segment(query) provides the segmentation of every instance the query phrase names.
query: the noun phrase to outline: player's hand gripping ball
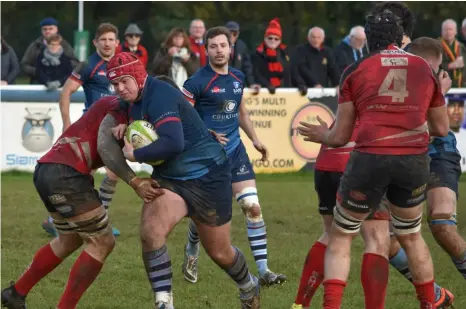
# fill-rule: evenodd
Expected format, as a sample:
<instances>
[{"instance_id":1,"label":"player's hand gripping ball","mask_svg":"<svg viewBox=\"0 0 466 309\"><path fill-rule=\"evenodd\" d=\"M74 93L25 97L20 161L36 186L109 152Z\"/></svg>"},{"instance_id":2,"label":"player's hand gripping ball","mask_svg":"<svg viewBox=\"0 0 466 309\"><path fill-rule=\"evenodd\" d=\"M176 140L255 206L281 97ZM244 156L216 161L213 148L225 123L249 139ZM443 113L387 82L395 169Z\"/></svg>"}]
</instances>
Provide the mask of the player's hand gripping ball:
<instances>
[{"instance_id":1,"label":"player's hand gripping ball","mask_svg":"<svg viewBox=\"0 0 466 309\"><path fill-rule=\"evenodd\" d=\"M127 128L126 132L126 136L127 140L131 143L135 150L146 146L154 142L159 138L152 124L146 121L142 120L138 120L131 123ZM164 161L162 160L152 162L143 162L154 166L162 164Z\"/></svg>"}]
</instances>

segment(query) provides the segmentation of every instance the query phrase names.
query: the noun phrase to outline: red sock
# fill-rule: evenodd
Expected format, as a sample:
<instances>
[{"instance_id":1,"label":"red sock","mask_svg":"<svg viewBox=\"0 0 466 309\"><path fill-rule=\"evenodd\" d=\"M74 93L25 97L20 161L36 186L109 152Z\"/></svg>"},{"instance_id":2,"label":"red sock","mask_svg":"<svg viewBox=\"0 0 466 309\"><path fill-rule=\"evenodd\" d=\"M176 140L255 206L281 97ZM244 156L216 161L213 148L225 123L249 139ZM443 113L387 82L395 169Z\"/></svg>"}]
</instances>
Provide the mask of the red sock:
<instances>
[{"instance_id":1,"label":"red sock","mask_svg":"<svg viewBox=\"0 0 466 309\"><path fill-rule=\"evenodd\" d=\"M327 246L317 241L314 244L309 251L304 264L301 277L297 295L295 300L295 304L300 304L304 307L308 307L313 296L320 285L324 277L324 262L325 254Z\"/></svg>"},{"instance_id":2,"label":"red sock","mask_svg":"<svg viewBox=\"0 0 466 309\"><path fill-rule=\"evenodd\" d=\"M375 254L368 253L364 254L361 272L361 280L365 297L365 308L372 309L385 309L385 304L386 290L388 285L389 265L388 261L385 257Z\"/></svg>"},{"instance_id":3,"label":"red sock","mask_svg":"<svg viewBox=\"0 0 466 309\"><path fill-rule=\"evenodd\" d=\"M71 270L64 294L63 294L57 307L59 309L75 309L76 306L83 294L94 281L102 268L103 264L91 256L85 251L83 251L74 264Z\"/></svg>"},{"instance_id":4,"label":"red sock","mask_svg":"<svg viewBox=\"0 0 466 309\"><path fill-rule=\"evenodd\" d=\"M340 309L342 301L344 289L345 289L346 283L343 281L335 279L330 279L332 280L327 280L323 282L324 290L324 298L323 309Z\"/></svg>"},{"instance_id":5,"label":"red sock","mask_svg":"<svg viewBox=\"0 0 466 309\"><path fill-rule=\"evenodd\" d=\"M417 296L420 302L420 308L423 309L435 309L435 300L436 298L434 284L434 280L431 281L423 283L414 283L415 288L416 290Z\"/></svg>"},{"instance_id":6,"label":"red sock","mask_svg":"<svg viewBox=\"0 0 466 309\"><path fill-rule=\"evenodd\" d=\"M62 259L56 256L51 247L49 243L38 250L35 255L30 265L17 281L15 285L15 288L18 293L23 296L26 296L33 287L36 284L44 277L57 267L62 261Z\"/></svg>"}]
</instances>

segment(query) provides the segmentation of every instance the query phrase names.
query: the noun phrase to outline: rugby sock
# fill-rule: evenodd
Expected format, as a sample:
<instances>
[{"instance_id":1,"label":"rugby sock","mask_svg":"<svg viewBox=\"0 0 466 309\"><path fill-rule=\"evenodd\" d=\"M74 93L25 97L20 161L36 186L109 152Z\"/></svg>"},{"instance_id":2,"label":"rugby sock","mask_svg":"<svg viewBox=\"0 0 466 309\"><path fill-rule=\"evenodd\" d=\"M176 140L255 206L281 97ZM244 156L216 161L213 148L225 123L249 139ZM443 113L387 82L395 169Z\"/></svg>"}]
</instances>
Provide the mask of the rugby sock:
<instances>
[{"instance_id":1,"label":"rugby sock","mask_svg":"<svg viewBox=\"0 0 466 309\"><path fill-rule=\"evenodd\" d=\"M259 274L261 276L268 270L267 259L267 246L266 229L265 224L263 219L256 222L251 222L248 218L247 223L247 232L250 245L256 264L258 268Z\"/></svg>"},{"instance_id":2,"label":"rugby sock","mask_svg":"<svg viewBox=\"0 0 466 309\"><path fill-rule=\"evenodd\" d=\"M417 296L420 302L420 309L428 309L435 308L435 297L434 280L431 280L431 281L423 283L414 283L414 285L416 289Z\"/></svg>"},{"instance_id":3,"label":"rugby sock","mask_svg":"<svg viewBox=\"0 0 466 309\"><path fill-rule=\"evenodd\" d=\"M376 309L384 309L386 293L388 283L389 267L388 260L383 256L371 253L364 253L361 272L361 282L363 287L365 299L365 308Z\"/></svg>"},{"instance_id":4,"label":"rugby sock","mask_svg":"<svg viewBox=\"0 0 466 309\"><path fill-rule=\"evenodd\" d=\"M222 266L226 273L236 282L238 286L241 290L248 291L252 289L256 284L253 278L248 269L245 258L242 252L237 248L233 246L235 251L235 255L234 260L232 264L228 266Z\"/></svg>"},{"instance_id":5,"label":"rugby sock","mask_svg":"<svg viewBox=\"0 0 466 309\"><path fill-rule=\"evenodd\" d=\"M156 250L149 252L143 252L143 258L148 278L151 283L152 289L155 294L156 301L164 300L168 298L168 294L171 293L172 287L172 277L173 277L171 260L168 254L166 244L164 246Z\"/></svg>"},{"instance_id":6,"label":"rugby sock","mask_svg":"<svg viewBox=\"0 0 466 309\"><path fill-rule=\"evenodd\" d=\"M342 301L344 291L346 284L345 282L337 279L330 279L332 280L327 280L323 282L324 290L324 294L323 309L340 309Z\"/></svg>"},{"instance_id":7,"label":"rugby sock","mask_svg":"<svg viewBox=\"0 0 466 309\"><path fill-rule=\"evenodd\" d=\"M413 281L409 269L407 256L403 248L400 248L400 249L396 255L389 260L390 264L394 267L407 279L411 282ZM435 292L436 298L436 300L440 299L441 295L441 287L436 283L434 283Z\"/></svg>"},{"instance_id":8,"label":"rugby sock","mask_svg":"<svg viewBox=\"0 0 466 309\"><path fill-rule=\"evenodd\" d=\"M105 176L101 184L99 191L99 196L105 209L107 210L111 203L114 195L117 182L116 180L112 180L106 176Z\"/></svg>"},{"instance_id":9,"label":"rugby sock","mask_svg":"<svg viewBox=\"0 0 466 309\"><path fill-rule=\"evenodd\" d=\"M57 267L63 260L55 255L49 243L41 248L36 252L32 261L30 265L17 281L15 285L15 288L18 293L23 296L26 296L33 287L36 284L44 277Z\"/></svg>"},{"instance_id":10,"label":"rugby sock","mask_svg":"<svg viewBox=\"0 0 466 309\"><path fill-rule=\"evenodd\" d=\"M458 270L463 276L466 280L466 250L464 253L463 251L462 257L459 259L452 257L452 261L453 261L455 265Z\"/></svg>"},{"instance_id":11,"label":"rugby sock","mask_svg":"<svg viewBox=\"0 0 466 309\"><path fill-rule=\"evenodd\" d=\"M200 241L197 229L194 222L191 220L189 225L188 236L188 242L187 247L186 249L189 256L196 256L196 258L199 254L199 241Z\"/></svg>"},{"instance_id":12,"label":"rugby sock","mask_svg":"<svg viewBox=\"0 0 466 309\"><path fill-rule=\"evenodd\" d=\"M103 263L95 259L84 250L80 255L72 267L65 291L60 300L57 309L75 309L80 299L85 292L95 280L99 274L103 266Z\"/></svg>"},{"instance_id":13,"label":"rugby sock","mask_svg":"<svg viewBox=\"0 0 466 309\"><path fill-rule=\"evenodd\" d=\"M304 265L302 272L299 286L297 295L294 302L296 304L300 304L304 307L309 307L311 301L313 296L320 285L324 277L324 262L325 254L327 246L324 244L316 241L308 252Z\"/></svg>"}]
</instances>

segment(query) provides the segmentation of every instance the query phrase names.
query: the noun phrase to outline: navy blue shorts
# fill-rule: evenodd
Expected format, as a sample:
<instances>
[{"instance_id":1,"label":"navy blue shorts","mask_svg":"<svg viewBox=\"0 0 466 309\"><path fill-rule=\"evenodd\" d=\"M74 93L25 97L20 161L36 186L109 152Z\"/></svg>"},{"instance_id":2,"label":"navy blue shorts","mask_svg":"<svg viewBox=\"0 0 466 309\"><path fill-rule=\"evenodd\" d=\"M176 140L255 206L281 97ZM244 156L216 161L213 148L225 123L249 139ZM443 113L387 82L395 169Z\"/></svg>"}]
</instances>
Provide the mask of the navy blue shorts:
<instances>
[{"instance_id":1,"label":"navy blue shorts","mask_svg":"<svg viewBox=\"0 0 466 309\"><path fill-rule=\"evenodd\" d=\"M456 193L457 201L459 197L458 187L458 183L461 173L461 168L459 159L457 160L448 160L439 156L438 158L432 158L430 165L430 173L427 190L434 189L432 188L446 187L452 190Z\"/></svg>"},{"instance_id":2,"label":"navy blue shorts","mask_svg":"<svg viewBox=\"0 0 466 309\"><path fill-rule=\"evenodd\" d=\"M153 178L159 183L162 188L169 190L181 196L186 202L188 209L188 216L201 223L211 226L221 226L231 221L232 215L232 193L230 165L227 159L219 165L214 165L208 173L197 179L185 180L180 180L163 178L152 175Z\"/></svg>"},{"instance_id":3,"label":"navy blue shorts","mask_svg":"<svg viewBox=\"0 0 466 309\"><path fill-rule=\"evenodd\" d=\"M248 180L255 179L255 174L251 163L243 143L241 141L240 143L229 157L230 164L231 168L232 179L232 183L236 183Z\"/></svg>"}]
</instances>

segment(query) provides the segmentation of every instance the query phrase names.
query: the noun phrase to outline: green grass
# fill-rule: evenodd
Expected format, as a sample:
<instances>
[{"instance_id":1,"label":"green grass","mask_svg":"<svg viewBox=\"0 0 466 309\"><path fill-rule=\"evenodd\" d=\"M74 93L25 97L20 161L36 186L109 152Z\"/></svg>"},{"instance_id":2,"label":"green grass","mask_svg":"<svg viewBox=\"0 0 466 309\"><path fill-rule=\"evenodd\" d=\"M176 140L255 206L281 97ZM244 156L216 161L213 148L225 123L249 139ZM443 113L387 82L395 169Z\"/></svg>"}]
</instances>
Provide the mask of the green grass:
<instances>
[{"instance_id":1,"label":"green grass","mask_svg":"<svg viewBox=\"0 0 466 309\"><path fill-rule=\"evenodd\" d=\"M313 188L312 174L301 173L281 175L258 175L259 194L268 232L269 265L272 269L286 274L290 280L284 286L262 289L262 309L288 309L293 302L303 262L308 249L321 233L320 217L317 211L317 198ZM151 291L145 275L140 252L138 229L141 202L128 186L120 183L110 211L111 220L123 233L117 240L117 246L107 261L101 275L83 297L78 308L101 309L153 309ZM50 240L40 226L41 220L45 218L46 213L33 187L31 174L14 172L2 174L2 261L2 287L7 286L10 280L15 280L30 262L35 250ZM230 309L239 307L236 287L223 272L202 251L199 263L199 282L195 285L185 282L180 271L187 232L187 220L183 220L170 235L168 245L173 264L175 305L177 309L200 308ZM28 297L28 309L54 309L64 288L70 268L78 254L74 254L34 288ZM423 233L430 246L436 268L436 279L439 284L448 288L456 295L456 309L466 309L466 296L465 281L456 270L448 257L436 244L424 222ZM364 309L364 299L359 277L363 244L359 238L353 243L352 267L348 286L345 291L343 309ZM414 290L411 284L391 268L386 309L418 308ZM232 235L234 244L244 252L254 274L256 270L248 245L244 220L238 206L234 204ZM461 235L466 236L466 194L462 194L458 209L459 228ZM311 308L322 308L322 289L319 289ZM466 193L466 183L462 182L459 190Z\"/></svg>"}]
</instances>

